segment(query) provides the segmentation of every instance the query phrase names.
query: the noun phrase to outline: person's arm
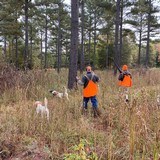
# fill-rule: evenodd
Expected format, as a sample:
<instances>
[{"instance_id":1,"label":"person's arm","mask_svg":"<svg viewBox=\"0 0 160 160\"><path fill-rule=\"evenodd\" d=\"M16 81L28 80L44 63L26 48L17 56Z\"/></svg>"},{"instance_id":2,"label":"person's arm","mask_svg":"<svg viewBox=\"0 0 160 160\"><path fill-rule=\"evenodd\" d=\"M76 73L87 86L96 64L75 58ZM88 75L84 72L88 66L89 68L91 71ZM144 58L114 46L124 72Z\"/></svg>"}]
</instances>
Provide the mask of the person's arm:
<instances>
[{"instance_id":1,"label":"person's arm","mask_svg":"<svg viewBox=\"0 0 160 160\"><path fill-rule=\"evenodd\" d=\"M83 79L82 77L82 81L79 77L76 77L77 81L78 84L83 85L84 85Z\"/></svg>"},{"instance_id":2,"label":"person's arm","mask_svg":"<svg viewBox=\"0 0 160 160\"><path fill-rule=\"evenodd\" d=\"M130 72L128 70L127 73L130 77L132 80L132 76Z\"/></svg>"},{"instance_id":3,"label":"person's arm","mask_svg":"<svg viewBox=\"0 0 160 160\"><path fill-rule=\"evenodd\" d=\"M130 77L132 80L132 76L130 72Z\"/></svg>"},{"instance_id":4,"label":"person's arm","mask_svg":"<svg viewBox=\"0 0 160 160\"><path fill-rule=\"evenodd\" d=\"M95 81L98 82L100 81L100 79L96 74L95 76Z\"/></svg>"},{"instance_id":5,"label":"person's arm","mask_svg":"<svg viewBox=\"0 0 160 160\"><path fill-rule=\"evenodd\" d=\"M97 75L97 82L100 82L100 79Z\"/></svg>"}]
</instances>

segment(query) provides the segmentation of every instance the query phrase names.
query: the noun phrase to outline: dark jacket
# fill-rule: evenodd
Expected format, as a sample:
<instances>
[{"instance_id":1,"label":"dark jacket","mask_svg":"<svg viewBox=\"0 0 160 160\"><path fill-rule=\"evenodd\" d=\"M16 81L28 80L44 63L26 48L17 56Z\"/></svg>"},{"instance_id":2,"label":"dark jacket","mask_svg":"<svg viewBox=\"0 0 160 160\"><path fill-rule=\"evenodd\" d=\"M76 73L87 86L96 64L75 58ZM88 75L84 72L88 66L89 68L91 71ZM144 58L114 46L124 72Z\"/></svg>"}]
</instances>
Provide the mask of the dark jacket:
<instances>
[{"instance_id":1,"label":"dark jacket","mask_svg":"<svg viewBox=\"0 0 160 160\"><path fill-rule=\"evenodd\" d=\"M84 86L84 88L88 85L89 80L91 80L92 77L92 80L94 83L97 83L100 80L98 76L94 74L94 72L87 72L87 74L82 77L82 82ZM88 79L90 79L88 80ZM87 78L88 77L88 78Z\"/></svg>"}]
</instances>

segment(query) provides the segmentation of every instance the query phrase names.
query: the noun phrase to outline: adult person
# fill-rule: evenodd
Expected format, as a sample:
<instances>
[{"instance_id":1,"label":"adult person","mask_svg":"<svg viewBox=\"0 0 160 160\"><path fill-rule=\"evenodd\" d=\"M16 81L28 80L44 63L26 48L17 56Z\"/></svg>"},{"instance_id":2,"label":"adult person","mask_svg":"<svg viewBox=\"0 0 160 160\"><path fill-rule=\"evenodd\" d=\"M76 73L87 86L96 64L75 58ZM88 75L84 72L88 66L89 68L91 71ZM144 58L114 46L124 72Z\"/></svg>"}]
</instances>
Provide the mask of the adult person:
<instances>
[{"instance_id":1,"label":"adult person","mask_svg":"<svg viewBox=\"0 0 160 160\"><path fill-rule=\"evenodd\" d=\"M100 79L92 70L91 66L88 65L86 68L86 74L82 77L81 81L80 78L76 77L78 84L83 85L83 113L87 113L88 105L89 100L91 100L94 116L95 117L99 116L100 112L99 114L98 105L98 101L96 96L98 92L98 84L97 84L100 80Z\"/></svg>"},{"instance_id":2,"label":"adult person","mask_svg":"<svg viewBox=\"0 0 160 160\"><path fill-rule=\"evenodd\" d=\"M125 101L128 102L129 102L128 96L129 88L130 87L132 87L132 76L130 72L128 70L128 66L127 65L123 65L122 70L122 71L119 76L118 78L119 82L118 81L119 86L123 87L124 88L122 92L125 94Z\"/></svg>"}]
</instances>

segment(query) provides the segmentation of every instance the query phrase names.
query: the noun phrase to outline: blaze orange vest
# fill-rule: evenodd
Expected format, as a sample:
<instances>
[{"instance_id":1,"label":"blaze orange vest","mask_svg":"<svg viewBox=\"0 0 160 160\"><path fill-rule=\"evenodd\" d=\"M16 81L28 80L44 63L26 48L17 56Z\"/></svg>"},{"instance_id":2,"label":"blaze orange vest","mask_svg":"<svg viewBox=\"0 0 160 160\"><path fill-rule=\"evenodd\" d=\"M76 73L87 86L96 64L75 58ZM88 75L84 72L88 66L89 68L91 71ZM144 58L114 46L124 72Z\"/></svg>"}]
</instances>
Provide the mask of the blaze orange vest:
<instances>
[{"instance_id":1,"label":"blaze orange vest","mask_svg":"<svg viewBox=\"0 0 160 160\"><path fill-rule=\"evenodd\" d=\"M86 74L85 76L88 80L89 81L87 85L83 90L83 97L90 97L95 96L98 92L98 87L96 83L94 81L93 83L93 79L92 81L94 75L93 74L90 80L87 76Z\"/></svg>"},{"instance_id":2,"label":"blaze orange vest","mask_svg":"<svg viewBox=\"0 0 160 160\"><path fill-rule=\"evenodd\" d=\"M130 76L131 75L124 75L124 77L123 81L119 81L119 85L122 86L127 87L131 87L132 85L132 80Z\"/></svg>"}]
</instances>

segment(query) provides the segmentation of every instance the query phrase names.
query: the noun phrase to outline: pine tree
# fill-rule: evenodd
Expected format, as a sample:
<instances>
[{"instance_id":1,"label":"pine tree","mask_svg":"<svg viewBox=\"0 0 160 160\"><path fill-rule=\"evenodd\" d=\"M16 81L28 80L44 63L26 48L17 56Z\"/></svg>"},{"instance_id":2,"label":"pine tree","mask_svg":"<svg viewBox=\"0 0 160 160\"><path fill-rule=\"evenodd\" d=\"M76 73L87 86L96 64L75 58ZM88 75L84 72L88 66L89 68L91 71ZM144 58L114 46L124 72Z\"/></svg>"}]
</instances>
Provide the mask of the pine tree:
<instances>
[{"instance_id":1,"label":"pine tree","mask_svg":"<svg viewBox=\"0 0 160 160\"><path fill-rule=\"evenodd\" d=\"M68 87L69 89L73 89L75 83L77 72L77 63L78 47L78 24L79 8L79 1L77 0L71 0L71 43L70 60L69 70L68 81Z\"/></svg>"}]
</instances>

